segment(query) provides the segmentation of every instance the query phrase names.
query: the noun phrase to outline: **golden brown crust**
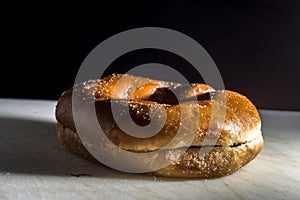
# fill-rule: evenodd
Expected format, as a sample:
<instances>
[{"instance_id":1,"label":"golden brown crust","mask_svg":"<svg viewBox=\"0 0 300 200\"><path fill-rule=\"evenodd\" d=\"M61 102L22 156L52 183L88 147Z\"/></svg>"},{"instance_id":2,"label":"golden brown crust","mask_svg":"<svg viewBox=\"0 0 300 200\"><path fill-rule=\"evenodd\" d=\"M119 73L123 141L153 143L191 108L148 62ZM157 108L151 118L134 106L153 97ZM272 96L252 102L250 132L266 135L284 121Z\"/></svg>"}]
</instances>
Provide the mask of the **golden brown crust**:
<instances>
[{"instance_id":1,"label":"golden brown crust","mask_svg":"<svg viewBox=\"0 0 300 200\"><path fill-rule=\"evenodd\" d=\"M57 124L57 128L58 136L62 145L66 147L69 151L82 157L91 160L96 160L88 151L84 146L82 143L78 134L71 129L58 122Z\"/></svg>"},{"instance_id":2,"label":"golden brown crust","mask_svg":"<svg viewBox=\"0 0 300 200\"><path fill-rule=\"evenodd\" d=\"M213 98L204 100L199 100L196 104L192 104L188 99L195 94L200 95L205 93L215 91L210 87L203 84L195 84L190 88L180 84L154 80L126 75L118 75L114 76L109 76L99 80L91 81L75 86L83 95L87 95L94 98L96 111L98 117L98 121L109 139L116 145L122 149L137 152L141 152L154 151L163 147L171 141L176 136L173 146L169 147L171 152L176 152L176 148L192 146L198 147L202 145L205 138L205 145L218 145L210 154L214 158L213 153L219 154L223 152L228 152L228 160L235 158L236 162L227 167L229 171L226 172L219 170L210 174L201 167L197 169L188 168L184 169L186 156L183 156L183 160L176 164L157 171L155 173L166 176L189 177L214 177L229 174L230 170L234 171L254 158L260 151L263 145L263 141L261 135L261 124L259 114L255 106L244 96L238 93L226 90L222 91L217 91L217 93L226 99L226 104ZM118 106L126 108L129 104L132 120L138 124L147 124L147 115L150 107L154 108L154 112L158 111L162 107L166 110L167 116L166 121L161 131L152 137L144 138L138 138L127 134L120 129L115 122L111 112L111 102L112 98ZM73 152L84 157L92 157L84 147L78 137L74 123L72 111L72 88L64 92L58 102L56 110L56 116L58 123L58 130L62 143ZM180 125L184 130L189 128L189 123L181 123L181 113L185 117L186 121L197 123L198 129L191 144L182 143L186 138L176 135ZM164 88L181 89L179 97L182 103L178 104L178 101L171 94L163 95L169 90ZM216 113L221 113L226 110L225 121L217 120L218 116L212 117L212 107ZM197 150L193 149L189 149L185 155L192 155ZM209 127L211 121L214 121L213 127ZM261 138L258 142L253 143L257 138ZM245 157L246 153L248 158L237 157L240 155ZM199 111L200 119L198 116L195 110ZM217 134L221 129L221 135ZM160 92L160 88L165 89ZM185 109L185 113L180 112ZM229 147L237 145L235 148ZM245 144L240 146L236 144ZM235 150L241 148L238 152Z\"/></svg>"},{"instance_id":3,"label":"golden brown crust","mask_svg":"<svg viewBox=\"0 0 300 200\"><path fill-rule=\"evenodd\" d=\"M173 177L196 178L212 178L224 176L231 174L239 169L248 163L252 160L258 155L261 150L263 146L263 139L261 134L258 137L251 141L246 143L235 146L226 146L214 147L203 157L199 155L200 148L190 148L185 151L180 157L176 159L177 154L176 149L168 150L167 153L168 157L173 162L168 166L160 169L152 173L157 175Z\"/></svg>"},{"instance_id":4,"label":"golden brown crust","mask_svg":"<svg viewBox=\"0 0 300 200\"><path fill-rule=\"evenodd\" d=\"M214 178L229 175L248 163L257 156L263 147L263 139L261 133L257 138L244 144L233 146L217 146L211 149L204 157L200 156L200 147L193 147L186 150L181 156L177 149L170 149L164 150L163 155L172 164L151 173L160 176L191 178ZM58 122L57 129L61 143L70 151L75 154L92 161L97 161L86 149L82 143L77 133Z\"/></svg>"}]
</instances>

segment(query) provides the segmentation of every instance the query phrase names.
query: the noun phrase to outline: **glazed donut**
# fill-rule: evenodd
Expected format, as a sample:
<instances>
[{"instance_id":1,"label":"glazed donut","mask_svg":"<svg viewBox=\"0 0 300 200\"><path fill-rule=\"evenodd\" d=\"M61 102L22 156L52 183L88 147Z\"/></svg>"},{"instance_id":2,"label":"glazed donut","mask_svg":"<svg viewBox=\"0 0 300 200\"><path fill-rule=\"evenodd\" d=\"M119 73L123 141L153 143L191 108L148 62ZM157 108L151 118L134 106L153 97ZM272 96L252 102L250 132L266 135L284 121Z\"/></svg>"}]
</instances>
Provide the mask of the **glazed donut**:
<instances>
[{"instance_id":1,"label":"glazed donut","mask_svg":"<svg viewBox=\"0 0 300 200\"><path fill-rule=\"evenodd\" d=\"M120 149L133 152L152 152L161 149L175 139L171 146L163 151L165 157L170 163L169 165L151 172L157 175L174 177L205 178L219 177L231 174L254 159L259 153L263 147L263 139L261 131L261 121L257 109L249 99L239 93L227 90L217 91L205 84L194 84L188 85L156 80L124 74L118 74L109 76L96 80L92 80L78 84L64 92L59 99L56 108L57 130L61 143L72 152L82 157L92 160L96 160L83 145L76 130L72 110L72 97L75 86L81 95L93 101L97 115L98 122L109 140ZM158 106L163 107L167 114L163 128L155 135L145 138L135 137L124 132L115 121L111 111L111 100L116 100L120 106L129 106L130 116L135 123L140 126L147 126L151 121L148 108ZM197 130L190 145L185 143L185 135L176 136L179 125L186 129L193 122L197 123ZM198 119L191 120L186 124L181 124L181 108L189 109L187 119L192 119L196 116L193 111L199 111ZM225 111L224 120L219 123L218 119L212 128L210 122L219 116L212 116L212 107L217 112ZM226 104L221 103L214 97L221 93L226 100ZM210 148L209 152L203 156L199 154L200 148ZM179 151L184 147L188 149L180 155ZM190 104L192 98L197 100L196 104ZM177 91L175 96L174 91Z\"/></svg>"}]
</instances>

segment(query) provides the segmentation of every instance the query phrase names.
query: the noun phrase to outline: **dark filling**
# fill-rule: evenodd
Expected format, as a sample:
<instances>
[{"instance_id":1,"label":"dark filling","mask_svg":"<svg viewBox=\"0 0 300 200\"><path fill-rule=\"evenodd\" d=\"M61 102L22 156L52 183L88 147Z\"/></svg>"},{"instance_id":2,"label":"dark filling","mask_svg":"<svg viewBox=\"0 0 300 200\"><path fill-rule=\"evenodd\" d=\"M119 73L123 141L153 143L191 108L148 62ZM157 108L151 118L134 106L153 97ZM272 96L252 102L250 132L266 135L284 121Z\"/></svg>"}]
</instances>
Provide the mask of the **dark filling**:
<instances>
[{"instance_id":1,"label":"dark filling","mask_svg":"<svg viewBox=\"0 0 300 200\"><path fill-rule=\"evenodd\" d=\"M180 103L181 102L185 102L194 101L195 99L195 97L187 97L189 98L179 94L184 94L184 91L187 89L183 87L179 87L181 88L175 89L175 90L178 95L178 99L176 96L170 89L166 88L158 88L151 96L146 99L142 99L144 100L156 102L162 104L176 105ZM215 98L216 92L207 92L207 93L196 95L196 99L199 101L206 100L210 100Z\"/></svg>"},{"instance_id":2,"label":"dark filling","mask_svg":"<svg viewBox=\"0 0 300 200\"><path fill-rule=\"evenodd\" d=\"M170 89L166 88L159 88L147 99L144 100L156 102L162 104L176 105L179 104L179 101L176 96Z\"/></svg>"},{"instance_id":3,"label":"dark filling","mask_svg":"<svg viewBox=\"0 0 300 200\"><path fill-rule=\"evenodd\" d=\"M193 148L208 147L225 147L222 145L205 145L203 146L191 146L188 148ZM245 144L249 142L250 141L245 141L247 142L235 143L234 144L229 146L231 148L237 147Z\"/></svg>"}]
</instances>

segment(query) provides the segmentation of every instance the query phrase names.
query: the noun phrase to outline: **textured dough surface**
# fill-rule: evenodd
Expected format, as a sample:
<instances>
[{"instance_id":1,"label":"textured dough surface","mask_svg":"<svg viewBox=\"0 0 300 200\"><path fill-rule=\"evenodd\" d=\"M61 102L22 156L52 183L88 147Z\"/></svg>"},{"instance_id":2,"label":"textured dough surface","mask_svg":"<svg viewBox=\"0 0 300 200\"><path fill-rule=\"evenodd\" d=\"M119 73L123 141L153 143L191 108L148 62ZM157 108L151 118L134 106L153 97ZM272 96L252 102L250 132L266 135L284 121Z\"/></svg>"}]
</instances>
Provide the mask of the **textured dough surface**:
<instances>
[{"instance_id":1,"label":"textured dough surface","mask_svg":"<svg viewBox=\"0 0 300 200\"><path fill-rule=\"evenodd\" d=\"M75 86L81 96L89 97L85 104L94 103L99 123L107 136L115 145L124 150L136 152L145 152L158 150L166 145L175 137L174 145L170 146L167 155L176 155L176 149L191 146L178 160L172 162L169 166L154 172L159 175L181 177L217 177L226 175L235 171L256 157L263 147L263 141L261 133L261 123L258 111L249 99L242 95L236 92L226 90L218 91L226 101L226 105L214 98L200 100L195 104L188 101L178 104L172 104L160 103L146 99L151 97L158 88L183 88L180 96L184 100L190 98L191 95L195 94L195 90L186 89L183 85L176 83L172 83L127 75L117 75L98 80L90 81ZM166 110L167 118L163 128L156 135L146 138L138 138L127 134L121 130L115 122L111 112L111 105L112 101L122 109L126 109L129 105L133 120L138 124L143 124L147 115L147 109L151 107L154 108L154 112L159 111L161 107ZM58 102L56 110L56 116L58 123L57 129L62 143L71 151L83 157L93 159L82 144L76 131L72 110L72 97L73 87L62 94ZM188 130L191 123L196 123L198 127L191 144L184 143L185 137L190 137L185 135L180 136L176 135L180 125L183 130ZM196 154L203 143L205 138L205 145L215 145L215 147L203 158ZM210 87L203 84L194 84L193 86L200 95L205 93L215 91ZM215 116L215 119L211 114L213 108L216 113L226 112L224 123ZM89 113L85 113L84 106L75 110L82 115L84 119L89 120ZM149 84L144 87L134 88L132 82L138 85ZM214 122L213 127L209 127L211 120ZM184 117L186 123L181 123L182 117ZM162 99L172 103L172 99ZM200 117L194 112L196 109L199 113Z\"/></svg>"}]
</instances>

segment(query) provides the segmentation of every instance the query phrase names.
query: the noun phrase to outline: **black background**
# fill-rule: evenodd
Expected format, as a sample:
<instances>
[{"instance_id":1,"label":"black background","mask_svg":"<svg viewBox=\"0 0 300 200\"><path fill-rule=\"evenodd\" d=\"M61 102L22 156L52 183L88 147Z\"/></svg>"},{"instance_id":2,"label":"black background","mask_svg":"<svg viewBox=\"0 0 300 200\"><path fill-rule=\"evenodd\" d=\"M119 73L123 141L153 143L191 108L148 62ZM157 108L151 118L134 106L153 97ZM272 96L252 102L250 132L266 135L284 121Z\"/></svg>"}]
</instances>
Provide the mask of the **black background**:
<instances>
[{"instance_id":1,"label":"black background","mask_svg":"<svg viewBox=\"0 0 300 200\"><path fill-rule=\"evenodd\" d=\"M258 108L292 110L300 110L300 96L299 92L300 78L300 7L299 1L273 1L269 0L259 1L239 1L198 1L186 3L179 3L175 1L163 1L158 4L141 2L120 3L97 5L94 9L69 13L62 9L58 11L54 10L46 11L35 9L17 11L3 17L3 30L1 80L2 89L0 98L48 99L57 100L63 91L72 86L77 72L82 62L89 52L102 41L115 34L133 28L149 26L165 27L179 31L191 37L201 44L209 53L217 65L223 78L226 88L237 91L249 97ZM132 52L117 60L110 67L109 72L122 72L136 65L149 62L160 62L178 69L189 68L187 75L194 82L199 82L200 78L193 73L188 63L172 54L165 52L150 50Z\"/></svg>"}]
</instances>

